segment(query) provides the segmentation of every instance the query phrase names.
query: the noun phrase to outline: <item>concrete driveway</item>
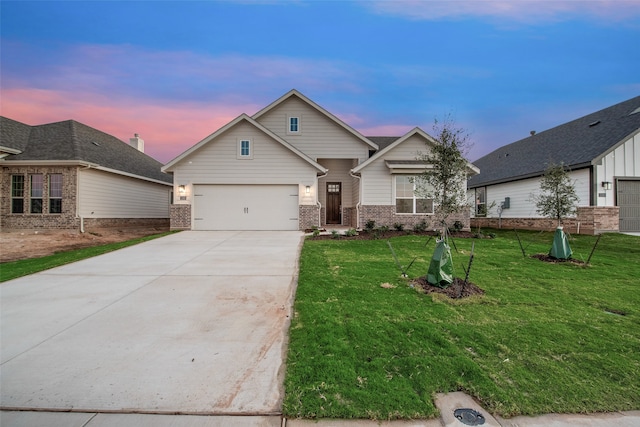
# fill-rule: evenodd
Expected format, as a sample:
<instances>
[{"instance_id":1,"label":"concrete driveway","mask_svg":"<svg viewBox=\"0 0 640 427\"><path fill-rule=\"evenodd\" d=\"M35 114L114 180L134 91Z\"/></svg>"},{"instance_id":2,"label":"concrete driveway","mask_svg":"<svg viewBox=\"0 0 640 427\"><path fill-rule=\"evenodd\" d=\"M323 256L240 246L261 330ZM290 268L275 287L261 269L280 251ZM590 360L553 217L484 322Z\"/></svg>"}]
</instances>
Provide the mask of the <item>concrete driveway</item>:
<instances>
[{"instance_id":1,"label":"concrete driveway","mask_svg":"<svg viewBox=\"0 0 640 427\"><path fill-rule=\"evenodd\" d=\"M296 282L297 262L302 239L301 232L200 232L186 231L23 278L0 284L1 314L1 334L0 403L3 409L69 410L87 412L123 412L201 414L276 414L281 412L286 335Z\"/></svg>"}]
</instances>

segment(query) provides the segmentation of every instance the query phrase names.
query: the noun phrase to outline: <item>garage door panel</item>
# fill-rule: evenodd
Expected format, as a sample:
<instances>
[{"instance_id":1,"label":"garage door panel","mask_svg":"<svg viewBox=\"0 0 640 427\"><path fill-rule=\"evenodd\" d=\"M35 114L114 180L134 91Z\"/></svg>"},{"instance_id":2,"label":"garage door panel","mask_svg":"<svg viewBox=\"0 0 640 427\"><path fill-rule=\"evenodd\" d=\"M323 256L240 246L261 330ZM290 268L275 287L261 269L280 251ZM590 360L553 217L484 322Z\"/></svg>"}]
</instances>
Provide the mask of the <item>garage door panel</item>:
<instances>
[{"instance_id":1,"label":"garage door panel","mask_svg":"<svg viewBox=\"0 0 640 427\"><path fill-rule=\"evenodd\" d=\"M620 209L620 231L635 232L640 230L640 180L618 180L617 185L617 204Z\"/></svg>"},{"instance_id":2,"label":"garage door panel","mask_svg":"<svg viewBox=\"0 0 640 427\"><path fill-rule=\"evenodd\" d=\"M194 229L199 230L298 230L298 185L196 185L194 189Z\"/></svg>"}]
</instances>

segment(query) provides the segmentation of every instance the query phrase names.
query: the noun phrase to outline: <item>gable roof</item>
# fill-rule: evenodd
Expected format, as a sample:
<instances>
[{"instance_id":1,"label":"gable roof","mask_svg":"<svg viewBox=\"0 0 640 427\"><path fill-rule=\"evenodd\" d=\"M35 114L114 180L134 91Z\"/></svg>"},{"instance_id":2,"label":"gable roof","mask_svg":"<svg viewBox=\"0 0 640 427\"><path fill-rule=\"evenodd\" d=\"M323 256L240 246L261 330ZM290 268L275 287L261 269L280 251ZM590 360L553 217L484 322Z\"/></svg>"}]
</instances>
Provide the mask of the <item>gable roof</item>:
<instances>
[{"instance_id":1,"label":"gable roof","mask_svg":"<svg viewBox=\"0 0 640 427\"><path fill-rule=\"evenodd\" d=\"M288 99L295 96L316 110L341 127L374 150L378 150L379 148L376 144L338 118L311 100L295 89L292 90L253 115L252 118L257 121L262 116L284 102Z\"/></svg>"},{"instance_id":2,"label":"gable roof","mask_svg":"<svg viewBox=\"0 0 640 427\"><path fill-rule=\"evenodd\" d=\"M187 157L212 141L221 134L229 130L238 124L244 121L255 127L308 163L322 173L326 173L328 170L302 152L262 125L246 114L242 114L235 119L205 138L172 160L162 167L162 171L168 171L175 165Z\"/></svg>"},{"instance_id":3,"label":"gable roof","mask_svg":"<svg viewBox=\"0 0 640 427\"><path fill-rule=\"evenodd\" d=\"M468 180L469 188L533 177L542 175L549 163L562 163L572 169L577 169L590 166L618 145L640 131L640 96L639 96L604 109L504 146L479 159L474 163L482 172Z\"/></svg>"},{"instance_id":4,"label":"gable roof","mask_svg":"<svg viewBox=\"0 0 640 427\"><path fill-rule=\"evenodd\" d=\"M26 163L33 162L68 162L85 163L105 170L169 184L173 182L173 178L169 175L161 172L161 163L126 143L113 136L73 120L34 126L27 125L5 117L0 117L0 151L9 152L2 161L7 163L14 162Z\"/></svg>"},{"instance_id":5,"label":"gable roof","mask_svg":"<svg viewBox=\"0 0 640 427\"><path fill-rule=\"evenodd\" d=\"M419 127L414 128L401 137L372 137L380 139L378 140L386 146L376 153L364 162L359 165L352 170L353 173L357 173L379 158L382 158L387 153L395 148L414 135L418 135L425 139L430 144L436 143L433 138ZM405 165L414 167L421 164L424 165L424 162L416 159L407 160L401 161L388 162L387 166ZM467 161L467 169L470 174L475 174L479 173L478 168L471 163Z\"/></svg>"}]
</instances>

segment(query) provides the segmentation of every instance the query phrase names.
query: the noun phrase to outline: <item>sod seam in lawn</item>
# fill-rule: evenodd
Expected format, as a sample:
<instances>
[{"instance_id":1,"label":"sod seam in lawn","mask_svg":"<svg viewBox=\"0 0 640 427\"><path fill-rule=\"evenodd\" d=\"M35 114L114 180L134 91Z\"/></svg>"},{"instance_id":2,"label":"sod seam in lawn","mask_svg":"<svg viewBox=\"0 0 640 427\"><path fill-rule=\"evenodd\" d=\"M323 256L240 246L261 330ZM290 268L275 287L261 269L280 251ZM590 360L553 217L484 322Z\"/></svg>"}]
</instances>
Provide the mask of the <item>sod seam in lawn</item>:
<instances>
[{"instance_id":1,"label":"sod seam in lawn","mask_svg":"<svg viewBox=\"0 0 640 427\"><path fill-rule=\"evenodd\" d=\"M418 293L399 272L385 240L354 240L306 241L301 254L299 280L291 327L285 386L284 415L307 418L431 418L438 415L433 400L436 393L462 390L475 397L492 413L507 416L553 413L580 413L640 409L640 261L640 238L616 234L604 235L588 267L568 263L550 264L529 257L523 258L514 233L494 230L497 239L456 239L460 254L453 251L455 274L463 277L471 245L475 241L475 258L470 280L485 290L487 295L468 301L450 302L441 297ZM410 278L426 274L434 243L424 247L427 237L409 235L390 239L403 266L418 256L408 273ZM548 252L552 241L552 233L519 232L529 254ZM570 242L576 259L587 259L596 238L592 236L575 236ZM382 283L393 284L395 288L381 288Z\"/></svg>"},{"instance_id":2,"label":"sod seam in lawn","mask_svg":"<svg viewBox=\"0 0 640 427\"><path fill-rule=\"evenodd\" d=\"M10 280L81 260L99 255L143 242L175 233L177 231L172 231L141 237L126 241L94 246L75 250L65 251L51 255L42 257L8 262L0 264L0 283L6 281Z\"/></svg>"}]
</instances>

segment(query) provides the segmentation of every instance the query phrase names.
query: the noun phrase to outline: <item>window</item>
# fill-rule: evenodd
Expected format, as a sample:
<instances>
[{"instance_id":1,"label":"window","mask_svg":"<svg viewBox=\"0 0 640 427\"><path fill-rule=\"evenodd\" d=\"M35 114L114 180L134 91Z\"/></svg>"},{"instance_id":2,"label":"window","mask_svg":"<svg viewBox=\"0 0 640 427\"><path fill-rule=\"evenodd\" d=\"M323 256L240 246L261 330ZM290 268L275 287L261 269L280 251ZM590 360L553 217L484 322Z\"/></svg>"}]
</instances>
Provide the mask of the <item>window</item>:
<instances>
[{"instance_id":1,"label":"window","mask_svg":"<svg viewBox=\"0 0 640 427\"><path fill-rule=\"evenodd\" d=\"M54 214L58 214L62 213L62 174L49 174L49 213Z\"/></svg>"},{"instance_id":2,"label":"window","mask_svg":"<svg viewBox=\"0 0 640 427\"><path fill-rule=\"evenodd\" d=\"M486 198L486 187L480 187L475 189L475 193L476 207L475 215L478 217L486 217L487 213Z\"/></svg>"},{"instance_id":3,"label":"window","mask_svg":"<svg viewBox=\"0 0 640 427\"><path fill-rule=\"evenodd\" d=\"M237 158L240 159L252 159L253 157L251 142L250 140L246 139L241 139L243 140L238 140L238 145Z\"/></svg>"},{"instance_id":4,"label":"window","mask_svg":"<svg viewBox=\"0 0 640 427\"><path fill-rule=\"evenodd\" d=\"M12 175L11 179L11 213L16 214L20 214L24 213L24 201L25 179L24 175Z\"/></svg>"},{"instance_id":5,"label":"window","mask_svg":"<svg viewBox=\"0 0 640 427\"><path fill-rule=\"evenodd\" d=\"M31 174L30 177L30 213L43 213L43 174Z\"/></svg>"},{"instance_id":6,"label":"window","mask_svg":"<svg viewBox=\"0 0 640 427\"><path fill-rule=\"evenodd\" d=\"M396 213L401 214L433 214L433 199L422 198L418 195L416 195L416 190L415 177L411 176L399 175L395 177L396 203Z\"/></svg>"},{"instance_id":7,"label":"window","mask_svg":"<svg viewBox=\"0 0 640 427\"><path fill-rule=\"evenodd\" d=\"M300 122L299 117L289 117L289 122L288 133L299 133L300 129Z\"/></svg>"}]
</instances>

